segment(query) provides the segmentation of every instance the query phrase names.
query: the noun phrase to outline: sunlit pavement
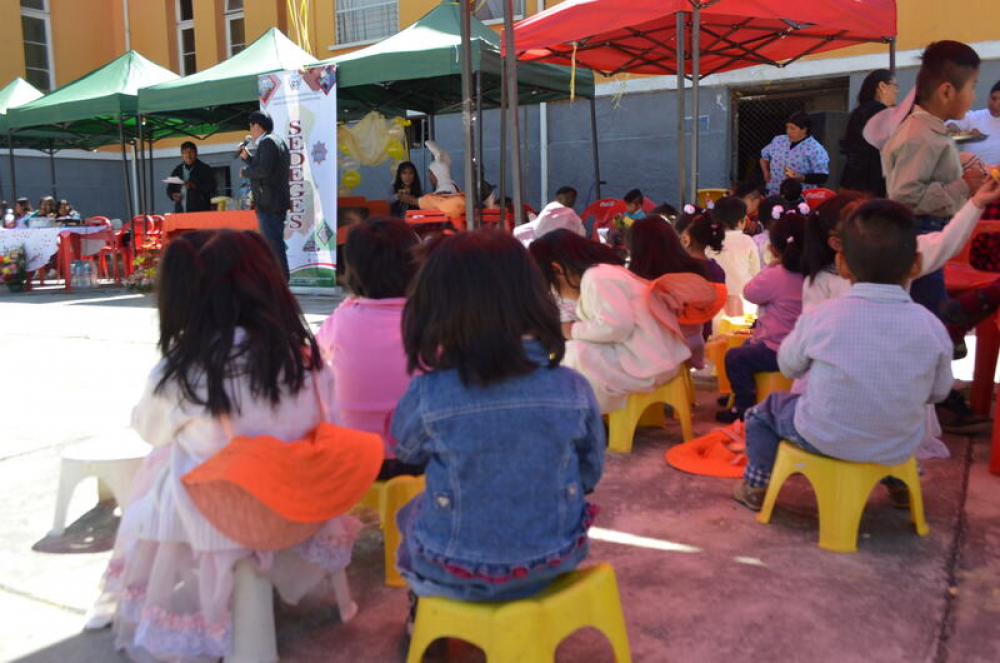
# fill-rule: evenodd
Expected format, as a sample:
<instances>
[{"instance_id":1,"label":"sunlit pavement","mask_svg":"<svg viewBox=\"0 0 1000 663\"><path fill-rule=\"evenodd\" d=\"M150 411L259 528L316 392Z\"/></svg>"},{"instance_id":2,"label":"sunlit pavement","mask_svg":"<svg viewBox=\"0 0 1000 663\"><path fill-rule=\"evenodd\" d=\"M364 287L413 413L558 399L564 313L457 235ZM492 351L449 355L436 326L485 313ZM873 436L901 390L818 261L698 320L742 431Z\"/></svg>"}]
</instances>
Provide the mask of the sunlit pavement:
<instances>
[{"instance_id":1,"label":"sunlit pavement","mask_svg":"<svg viewBox=\"0 0 1000 663\"><path fill-rule=\"evenodd\" d=\"M858 554L834 554L818 549L814 498L804 480L789 481L770 526L762 525L729 497L733 481L685 475L664 465L663 452L680 439L679 427L671 421L666 431L642 430L631 455L608 455L606 476L591 499L602 507L592 538L591 560L607 560L616 568L635 661L931 661L1000 661L1000 477L986 474L987 439L947 438L953 458L924 462L923 487L931 533L924 539L913 534L906 512L892 510L882 489L875 489L863 520ZM79 632L109 553L117 520L111 509L97 506L94 480L79 485L70 509L70 527L62 537L45 537L52 524L61 448L73 442L122 430L156 356L156 315L151 298L106 287L95 293L67 296L55 290L0 296L0 532L0 660L43 662L117 661L110 632ZM278 614L279 647L283 661L404 661L406 591L383 586L381 536L370 513L360 513L367 525L347 574L361 611L348 625L340 625L335 610ZM557 661L612 661L609 646L594 632L580 632L561 646ZM699 382L696 434L708 431L715 403L710 381ZM427 660L478 661L483 657L470 647L454 644L434 649ZM317 328L336 300L313 297L301 299L311 325ZM958 377L971 379L971 360L955 364Z\"/></svg>"}]
</instances>

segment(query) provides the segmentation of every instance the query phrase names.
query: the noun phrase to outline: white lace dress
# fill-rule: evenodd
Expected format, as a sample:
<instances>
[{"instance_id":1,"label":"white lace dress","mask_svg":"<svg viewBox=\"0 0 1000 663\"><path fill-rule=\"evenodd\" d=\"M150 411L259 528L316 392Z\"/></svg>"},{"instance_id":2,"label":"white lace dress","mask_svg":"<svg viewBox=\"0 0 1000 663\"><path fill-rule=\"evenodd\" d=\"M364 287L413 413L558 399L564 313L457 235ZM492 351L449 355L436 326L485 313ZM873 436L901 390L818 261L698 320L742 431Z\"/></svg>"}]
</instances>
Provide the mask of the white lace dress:
<instances>
[{"instance_id":1,"label":"white lace dress","mask_svg":"<svg viewBox=\"0 0 1000 663\"><path fill-rule=\"evenodd\" d=\"M134 481L132 500L121 522L111 561L103 579L102 595L94 609L96 619L113 616L117 647L137 661L215 661L229 653L232 642L231 602L236 562L251 558L269 577L284 600L295 604L307 594L325 593L333 600L332 588L325 585L330 574L347 567L360 524L348 515L329 520L316 535L292 549L275 553L250 550L224 536L205 519L191 501L179 480L229 442L219 421L204 409L183 400L176 385L170 385L161 393L154 392L162 371L162 364L151 373L144 394L133 412L132 425L154 448ZM326 403L332 403L333 381L329 369L316 373L316 391L309 382L295 397L285 397L276 408L251 398L246 380L234 379L227 390L241 406L240 413L230 416L235 435L270 435L286 441L299 439L320 420L315 390Z\"/></svg>"}]
</instances>

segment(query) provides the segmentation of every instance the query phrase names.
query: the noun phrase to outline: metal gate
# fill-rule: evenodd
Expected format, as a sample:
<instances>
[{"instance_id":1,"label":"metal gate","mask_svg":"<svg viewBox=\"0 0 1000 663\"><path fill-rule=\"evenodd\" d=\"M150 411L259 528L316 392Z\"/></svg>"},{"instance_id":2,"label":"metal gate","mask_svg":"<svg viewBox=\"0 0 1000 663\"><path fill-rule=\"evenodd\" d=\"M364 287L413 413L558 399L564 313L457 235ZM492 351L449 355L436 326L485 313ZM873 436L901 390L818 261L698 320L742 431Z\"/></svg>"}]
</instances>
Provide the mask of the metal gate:
<instances>
[{"instance_id":1,"label":"metal gate","mask_svg":"<svg viewBox=\"0 0 1000 663\"><path fill-rule=\"evenodd\" d=\"M787 119L793 112L804 111L811 114L819 112L834 111L846 112L848 108L849 78L814 80L764 87L737 89L731 90L732 126L732 181L738 182L753 178L762 184L762 173L759 165L760 151L777 135L784 133ZM830 148L839 142L839 136L816 136L830 151L831 163L838 155L838 151Z\"/></svg>"}]
</instances>

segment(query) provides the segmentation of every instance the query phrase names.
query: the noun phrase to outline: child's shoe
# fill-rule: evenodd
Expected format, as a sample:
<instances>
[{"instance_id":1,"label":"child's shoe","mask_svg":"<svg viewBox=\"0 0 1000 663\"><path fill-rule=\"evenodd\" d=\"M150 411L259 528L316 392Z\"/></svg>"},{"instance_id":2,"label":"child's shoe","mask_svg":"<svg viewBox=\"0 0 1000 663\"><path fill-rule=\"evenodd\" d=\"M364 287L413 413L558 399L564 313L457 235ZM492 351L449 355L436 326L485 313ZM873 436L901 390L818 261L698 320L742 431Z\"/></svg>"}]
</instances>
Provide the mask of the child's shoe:
<instances>
[{"instance_id":1,"label":"child's shoe","mask_svg":"<svg viewBox=\"0 0 1000 663\"><path fill-rule=\"evenodd\" d=\"M715 414L715 420L721 423L730 424L738 420L743 421L744 419L745 410L733 407L728 409L719 411Z\"/></svg>"},{"instance_id":2,"label":"child's shoe","mask_svg":"<svg viewBox=\"0 0 1000 663\"><path fill-rule=\"evenodd\" d=\"M767 488L765 487L751 487L745 481L740 481L734 488L733 496L735 500L749 509L756 512L761 510Z\"/></svg>"},{"instance_id":3,"label":"child's shoe","mask_svg":"<svg viewBox=\"0 0 1000 663\"><path fill-rule=\"evenodd\" d=\"M936 406L936 410L939 422L944 432L955 434L969 434L987 432L992 428L992 422L989 418L975 414L971 409L963 396L957 390L952 390L948 397Z\"/></svg>"}]
</instances>

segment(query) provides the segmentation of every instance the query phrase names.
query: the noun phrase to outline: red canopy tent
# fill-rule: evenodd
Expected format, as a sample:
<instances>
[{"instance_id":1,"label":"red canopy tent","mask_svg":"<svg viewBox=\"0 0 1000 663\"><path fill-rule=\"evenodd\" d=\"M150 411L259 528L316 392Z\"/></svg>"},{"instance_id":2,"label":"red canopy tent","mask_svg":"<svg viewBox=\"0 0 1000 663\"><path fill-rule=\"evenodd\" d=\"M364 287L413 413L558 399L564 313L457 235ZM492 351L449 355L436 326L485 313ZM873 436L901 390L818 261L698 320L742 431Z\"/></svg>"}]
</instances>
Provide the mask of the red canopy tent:
<instances>
[{"instance_id":1,"label":"red canopy tent","mask_svg":"<svg viewBox=\"0 0 1000 663\"><path fill-rule=\"evenodd\" d=\"M692 80L694 117L698 115L698 84L701 78L714 73L763 64L784 67L807 55L863 43L880 42L890 45L890 69L895 67L896 0L568 0L518 23L513 30L517 59L584 66L609 76L620 73L653 74L673 74L678 76L678 135L683 135L683 78ZM694 122L691 197L697 188L698 125ZM679 140L680 160L683 165L683 140ZM684 192L682 168L681 179L682 198Z\"/></svg>"}]
</instances>

